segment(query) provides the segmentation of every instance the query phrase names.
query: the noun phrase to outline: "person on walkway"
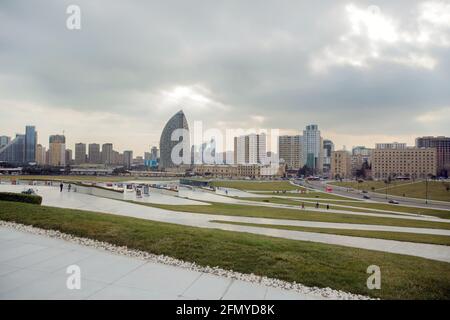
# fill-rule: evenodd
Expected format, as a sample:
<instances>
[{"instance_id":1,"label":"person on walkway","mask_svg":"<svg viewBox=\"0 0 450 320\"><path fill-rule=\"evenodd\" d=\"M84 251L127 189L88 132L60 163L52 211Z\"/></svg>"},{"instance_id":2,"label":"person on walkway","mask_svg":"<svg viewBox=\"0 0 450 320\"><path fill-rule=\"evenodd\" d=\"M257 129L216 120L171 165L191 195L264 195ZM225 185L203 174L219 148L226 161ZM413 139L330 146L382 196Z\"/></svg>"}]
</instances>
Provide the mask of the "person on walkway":
<instances>
[{"instance_id":1,"label":"person on walkway","mask_svg":"<svg viewBox=\"0 0 450 320\"><path fill-rule=\"evenodd\" d=\"M330 206L329 208L329 204L327 204L326 209L329 210Z\"/></svg>"},{"instance_id":2,"label":"person on walkway","mask_svg":"<svg viewBox=\"0 0 450 320\"><path fill-rule=\"evenodd\" d=\"M63 190L63 184L61 181L60 186L60 192L64 191Z\"/></svg>"},{"instance_id":3,"label":"person on walkway","mask_svg":"<svg viewBox=\"0 0 450 320\"><path fill-rule=\"evenodd\" d=\"M305 209L305 205L303 201L301 207L303 209Z\"/></svg>"},{"instance_id":4,"label":"person on walkway","mask_svg":"<svg viewBox=\"0 0 450 320\"><path fill-rule=\"evenodd\" d=\"M319 207L319 203L317 201L316 203L316 209L320 208Z\"/></svg>"},{"instance_id":5,"label":"person on walkway","mask_svg":"<svg viewBox=\"0 0 450 320\"><path fill-rule=\"evenodd\" d=\"M71 190L71 184L69 182L68 189L69 193Z\"/></svg>"}]
</instances>

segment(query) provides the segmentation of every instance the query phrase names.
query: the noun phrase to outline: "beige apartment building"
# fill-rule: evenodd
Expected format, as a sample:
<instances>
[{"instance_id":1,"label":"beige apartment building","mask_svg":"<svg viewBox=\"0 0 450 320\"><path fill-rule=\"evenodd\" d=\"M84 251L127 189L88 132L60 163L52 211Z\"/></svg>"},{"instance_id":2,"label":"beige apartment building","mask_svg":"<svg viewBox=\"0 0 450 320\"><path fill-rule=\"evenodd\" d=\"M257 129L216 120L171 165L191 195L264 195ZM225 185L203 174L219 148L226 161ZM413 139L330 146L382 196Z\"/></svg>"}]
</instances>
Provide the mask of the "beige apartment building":
<instances>
[{"instance_id":1,"label":"beige apartment building","mask_svg":"<svg viewBox=\"0 0 450 320\"><path fill-rule=\"evenodd\" d=\"M437 171L437 153L435 148L422 148L412 147L390 148L382 148L377 146L377 148L373 150L372 157L372 175L374 179L382 179L403 177L412 178L410 179L425 178L431 175L436 175Z\"/></svg>"},{"instance_id":2,"label":"beige apartment building","mask_svg":"<svg viewBox=\"0 0 450 320\"><path fill-rule=\"evenodd\" d=\"M352 166L351 155L348 151L341 150L339 151L333 151L331 154L331 167L330 172L332 178L340 178L342 179L351 178L352 174L352 169L351 171Z\"/></svg>"}]
</instances>

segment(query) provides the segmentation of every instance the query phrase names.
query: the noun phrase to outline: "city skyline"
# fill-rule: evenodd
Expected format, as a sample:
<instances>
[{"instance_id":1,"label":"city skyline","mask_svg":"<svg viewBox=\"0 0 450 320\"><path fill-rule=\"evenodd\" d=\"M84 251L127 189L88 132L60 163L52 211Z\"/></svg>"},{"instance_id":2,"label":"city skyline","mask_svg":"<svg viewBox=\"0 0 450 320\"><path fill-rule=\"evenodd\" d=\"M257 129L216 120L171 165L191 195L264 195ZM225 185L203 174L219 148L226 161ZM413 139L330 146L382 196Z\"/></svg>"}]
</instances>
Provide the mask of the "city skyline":
<instances>
[{"instance_id":1,"label":"city skyline","mask_svg":"<svg viewBox=\"0 0 450 320\"><path fill-rule=\"evenodd\" d=\"M309 124L318 124L324 138L332 139L337 149L361 145L372 147L376 142L402 141L412 145L417 136L450 136L450 93L447 87L450 75L450 36L448 18L450 7L441 1L397 1L353 2L340 0L332 3L318 1L314 5L300 1L280 5L275 1L264 2L255 11L247 4L233 1L219 5L202 3L203 10L191 10L191 4L175 1L165 4L129 2L112 6L106 2L78 1L82 14L82 30L70 31L65 25L67 3L45 1L46 5L31 9L21 2L3 1L0 8L8 17L4 28L17 32L16 37L1 33L0 38L5 45L0 62L0 106L2 113L0 125L3 134L13 137L19 128L31 123L36 126L43 137L65 131L71 149L77 142L101 144L111 142L120 150L132 149L137 154L143 154L151 145L158 145L160 133L167 119L181 108L188 114L189 126L201 119L207 127L226 129L258 127L282 129L281 134L296 134ZM327 20L327 28L316 22Z\"/></svg>"}]
</instances>

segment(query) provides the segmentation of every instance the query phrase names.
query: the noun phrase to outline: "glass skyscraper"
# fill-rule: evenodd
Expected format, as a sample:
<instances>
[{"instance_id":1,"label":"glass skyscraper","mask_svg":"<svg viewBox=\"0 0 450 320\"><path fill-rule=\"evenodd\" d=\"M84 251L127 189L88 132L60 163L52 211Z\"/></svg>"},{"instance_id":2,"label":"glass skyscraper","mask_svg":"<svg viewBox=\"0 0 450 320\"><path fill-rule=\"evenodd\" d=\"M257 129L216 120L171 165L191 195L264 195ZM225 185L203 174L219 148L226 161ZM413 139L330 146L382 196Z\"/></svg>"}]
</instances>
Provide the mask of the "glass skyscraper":
<instances>
[{"instance_id":1,"label":"glass skyscraper","mask_svg":"<svg viewBox=\"0 0 450 320\"><path fill-rule=\"evenodd\" d=\"M36 152L37 138L37 134L35 128L35 126L26 126L25 135L25 143L24 158L24 162L27 163L35 162L36 160Z\"/></svg>"}]
</instances>

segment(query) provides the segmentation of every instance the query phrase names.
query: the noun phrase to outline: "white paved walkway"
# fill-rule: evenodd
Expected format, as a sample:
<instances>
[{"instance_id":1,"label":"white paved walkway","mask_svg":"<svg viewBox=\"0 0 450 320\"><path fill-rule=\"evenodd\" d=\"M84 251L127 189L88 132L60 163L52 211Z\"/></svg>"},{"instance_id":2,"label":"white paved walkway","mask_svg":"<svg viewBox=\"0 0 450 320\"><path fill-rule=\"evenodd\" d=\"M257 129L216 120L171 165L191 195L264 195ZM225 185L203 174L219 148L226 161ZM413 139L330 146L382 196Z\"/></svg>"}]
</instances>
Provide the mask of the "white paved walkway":
<instances>
[{"instance_id":1,"label":"white paved walkway","mask_svg":"<svg viewBox=\"0 0 450 320\"><path fill-rule=\"evenodd\" d=\"M296 222L290 220L276 219L266 219L217 215L200 214L170 211L131 203L72 192L60 192L56 187L39 187L39 194L43 196L43 205L65 208L88 210L145 219L191 226L220 229L225 230L251 233L289 239L315 242L381 251L416 256L441 261L450 262L450 246L415 243L369 238L356 237L275 229L215 223L210 220L221 220L256 223L273 223L283 224ZM0 185L0 191L13 191L17 192L23 189L23 186ZM414 228L403 228L404 232L412 232ZM367 230L371 226L359 225L366 228L360 230ZM334 227L339 228L340 224L336 223ZM380 227L374 227L374 230L380 230ZM316 226L324 226L317 222ZM392 231L388 227L385 231Z\"/></svg>"},{"instance_id":2,"label":"white paved walkway","mask_svg":"<svg viewBox=\"0 0 450 320\"><path fill-rule=\"evenodd\" d=\"M109 253L62 240L22 232L0 226L0 299L168 299L312 299L323 299L323 296L301 294L294 291L290 291L189 270L182 268ZM81 271L81 289L68 289L66 283L69 275L66 271L69 265L78 265Z\"/></svg>"}]
</instances>

